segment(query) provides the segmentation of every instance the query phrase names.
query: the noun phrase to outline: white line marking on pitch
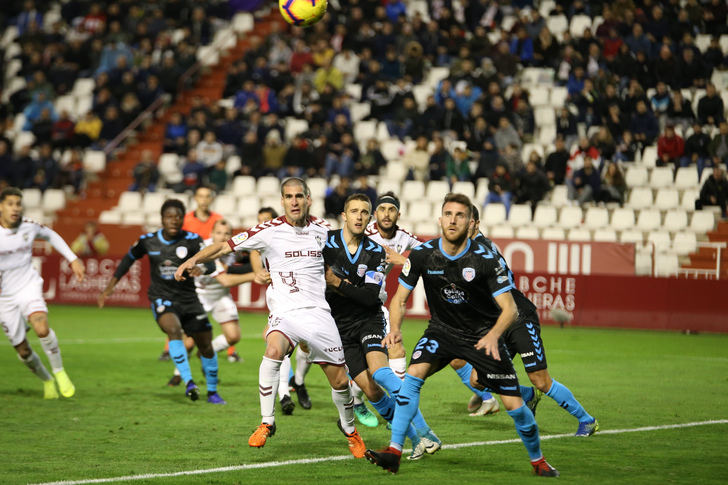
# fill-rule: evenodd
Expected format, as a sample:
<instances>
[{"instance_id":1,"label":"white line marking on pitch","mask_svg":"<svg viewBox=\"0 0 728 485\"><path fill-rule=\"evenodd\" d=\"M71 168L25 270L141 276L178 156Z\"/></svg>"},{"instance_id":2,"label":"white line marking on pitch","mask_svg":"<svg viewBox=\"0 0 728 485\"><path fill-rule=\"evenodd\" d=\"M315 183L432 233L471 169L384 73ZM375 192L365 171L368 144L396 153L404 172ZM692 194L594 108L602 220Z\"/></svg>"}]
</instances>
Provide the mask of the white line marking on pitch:
<instances>
[{"instance_id":1,"label":"white line marking on pitch","mask_svg":"<svg viewBox=\"0 0 728 485\"><path fill-rule=\"evenodd\" d=\"M257 463L197 470L193 470L165 473L154 473L95 479L71 480L38 483L33 485L77 485L105 483L186 476L276 467L302 464L306 464L353 459L352 455L341 455L326 457ZM728 419L706 421L667 425L649 426L636 428L599 430L598 435L611 434L620 434L663 430L702 426L717 424L728 424ZM504 444L520 443L521 439L508 439L443 445L442 449L455 449L479 446L488 446ZM541 440L559 439L574 436L572 434L541 435Z\"/></svg>"}]
</instances>

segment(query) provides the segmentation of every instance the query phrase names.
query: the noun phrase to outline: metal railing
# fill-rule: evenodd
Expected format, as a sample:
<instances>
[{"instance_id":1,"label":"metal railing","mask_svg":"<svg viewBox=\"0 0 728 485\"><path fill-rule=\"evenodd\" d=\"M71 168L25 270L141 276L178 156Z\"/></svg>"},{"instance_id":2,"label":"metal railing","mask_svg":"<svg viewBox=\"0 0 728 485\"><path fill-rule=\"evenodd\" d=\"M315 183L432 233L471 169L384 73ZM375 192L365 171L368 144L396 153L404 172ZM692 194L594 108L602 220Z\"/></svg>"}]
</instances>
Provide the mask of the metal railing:
<instances>
[{"instance_id":1,"label":"metal railing","mask_svg":"<svg viewBox=\"0 0 728 485\"><path fill-rule=\"evenodd\" d=\"M692 277L696 279L699 277L703 277L709 280L713 275L716 280L720 280L721 266L721 257L722 251L727 246L725 242L699 242L696 246L716 249L715 250L716 258L716 265L715 269L685 268L680 268L678 271L678 275L688 277Z\"/></svg>"}]
</instances>

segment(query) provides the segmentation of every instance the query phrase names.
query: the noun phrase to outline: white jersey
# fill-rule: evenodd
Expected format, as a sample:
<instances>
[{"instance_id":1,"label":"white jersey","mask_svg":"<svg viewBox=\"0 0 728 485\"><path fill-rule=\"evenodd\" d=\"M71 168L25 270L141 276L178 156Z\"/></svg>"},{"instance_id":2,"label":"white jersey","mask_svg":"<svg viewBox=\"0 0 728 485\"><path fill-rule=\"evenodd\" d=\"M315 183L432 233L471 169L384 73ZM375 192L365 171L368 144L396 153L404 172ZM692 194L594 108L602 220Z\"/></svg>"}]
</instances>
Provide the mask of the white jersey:
<instances>
[{"instance_id":1,"label":"white jersey","mask_svg":"<svg viewBox=\"0 0 728 485\"><path fill-rule=\"evenodd\" d=\"M398 254L402 254L423 243L418 238L407 231L397 226L394 235L391 239L385 239L380 233L376 222L371 222L367 227L365 233L370 239L382 246L394 249ZM388 274L394 266L392 263L387 263L384 274Z\"/></svg>"},{"instance_id":2,"label":"white jersey","mask_svg":"<svg viewBox=\"0 0 728 485\"><path fill-rule=\"evenodd\" d=\"M331 311L324 295L326 287L322 249L326 242L329 226L324 220L310 216L305 227L296 227L287 222L285 215L272 220L264 222L248 230L234 236L227 242L234 251L249 250L259 250L271 277L271 284L266 292L271 314L279 314L304 308L320 308Z\"/></svg>"},{"instance_id":3,"label":"white jersey","mask_svg":"<svg viewBox=\"0 0 728 485\"><path fill-rule=\"evenodd\" d=\"M195 278L196 291L199 297L203 297L208 300L214 301L230 294L230 289L223 286L215 277L226 271L226 267L234 263L235 257L232 253L215 260L215 271L209 274L199 276ZM212 244L212 239L206 239L203 244L206 247Z\"/></svg>"},{"instance_id":4,"label":"white jersey","mask_svg":"<svg viewBox=\"0 0 728 485\"><path fill-rule=\"evenodd\" d=\"M34 239L42 239L50 242L52 246L70 262L78 259L71 249L55 231L43 225L23 217L21 224L17 227L10 229L0 226L0 296L4 297L15 295L24 291L27 286L33 283L42 283L42 279L32 264L32 247Z\"/></svg>"}]
</instances>

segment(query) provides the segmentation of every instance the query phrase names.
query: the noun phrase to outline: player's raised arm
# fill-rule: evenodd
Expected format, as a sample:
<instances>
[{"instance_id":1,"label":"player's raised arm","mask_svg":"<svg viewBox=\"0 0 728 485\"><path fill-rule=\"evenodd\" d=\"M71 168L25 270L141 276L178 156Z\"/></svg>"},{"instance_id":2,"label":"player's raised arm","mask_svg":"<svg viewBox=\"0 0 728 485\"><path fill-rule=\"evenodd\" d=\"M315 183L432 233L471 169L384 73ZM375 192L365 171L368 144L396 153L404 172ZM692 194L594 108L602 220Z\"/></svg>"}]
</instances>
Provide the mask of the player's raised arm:
<instances>
[{"instance_id":1,"label":"player's raised arm","mask_svg":"<svg viewBox=\"0 0 728 485\"><path fill-rule=\"evenodd\" d=\"M128 271L134 263L137 260L141 258L146 254L146 250L140 239L131 247L129 251L124 257L117 267L112 277L107 284L104 290L97 296L97 303L99 308L103 308L106 298L112 294L117 283ZM142 236L143 238L147 236Z\"/></svg>"},{"instance_id":2,"label":"player's raised arm","mask_svg":"<svg viewBox=\"0 0 728 485\"><path fill-rule=\"evenodd\" d=\"M496 360L500 360L498 348L498 341L501 336L518 317L518 312L517 305L510 291L506 291L494 297L501 309L501 312L494 326L489 330L487 334L480 339L475 346L478 349L483 350Z\"/></svg>"},{"instance_id":3,"label":"player's raised arm","mask_svg":"<svg viewBox=\"0 0 728 485\"><path fill-rule=\"evenodd\" d=\"M43 225L37 235L41 238L48 241L52 246L56 250L68 260L71 268L78 281L83 281L85 274L85 268L82 261L78 257L72 250L58 233L51 229Z\"/></svg>"},{"instance_id":4,"label":"player's raised arm","mask_svg":"<svg viewBox=\"0 0 728 485\"><path fill-rule=\"evenodd\" d=\"M221 242L219 243L214 243L204 248L180 265L175 272L174 276L177 281L181 281L186 280L185 273L198 264L211 262L220 257L233 251L227 242Z\"/></svg>"}]
</instances>

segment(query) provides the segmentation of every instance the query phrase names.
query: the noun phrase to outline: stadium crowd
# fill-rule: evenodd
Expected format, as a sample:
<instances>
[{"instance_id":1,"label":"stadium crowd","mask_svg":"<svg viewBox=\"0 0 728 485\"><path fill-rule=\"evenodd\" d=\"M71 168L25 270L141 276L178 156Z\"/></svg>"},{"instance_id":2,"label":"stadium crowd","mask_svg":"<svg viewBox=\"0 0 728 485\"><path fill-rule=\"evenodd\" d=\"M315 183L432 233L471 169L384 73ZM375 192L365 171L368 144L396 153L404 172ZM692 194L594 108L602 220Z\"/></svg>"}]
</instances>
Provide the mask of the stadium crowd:
<instances>
[{"instance_id":1,"label":"stadium crowd","mask_svg":"<svg viewBox=\"0 0 728 485\"><path fill-rule=\"evenodd\" d=\"M175 113L165 129L164 152L179 154L182 181L170 187L181 192L205 182L223 191L236 175L315 176L346 179L331 184L327 213L336 214L345 195L387 164L376 137L357 141L354 126L359 119L385 122L389 136L409 141L402 156L408 179L462 181L489 178L488 202L537 204L554 185L566 183L574 203L623 202L626 189L624 166L639 158L646 146L657 145L657 166L694 167L699 171L728 161L728 130L723 99L711 80L715 71L728 68L728 57L719 37L728 33L724 0L653 1L645 0L538 2L523 0L508 3L491 0L431 1L342 0L331 3L327 17L310 29L275 29L264 38L249 34L250 49L229 70L222 100L196 99L189 114ZM23 130L35 133L36 147L13 146L9 139L0 140L0 178L23 187L47 187L67 183L80 187L78 155L61 161L57 150L104 146L161 93L175 95L180 74L195 62L195 48L210 41L216 25L231 17L228 2L156 1L123 0L90 2L74 0L61 4L60 15L49 18L50 2L27 0L4 9L6 26L16 26L20 50L5 61L19 59L25 87L13 92L2 108L7 127L22 112ZM523 152L533 141L542 141L531 88L521 80L525 68L552 68L554 84L566 89L566 97L555 105L555 130L552 149ZM87 112L77 114L77 119L55 109L52 101L71 90L79 77L94 77L93 101ZM152 158L140 160L132 189L151 190L164 183ZM425 99L418 100L415 92L433 68L447 68L448 73ZM286 136L286 119L306 120L304 132ZM240 156L241 164L232 171L226 162L232 154ZM363 103L369 108L364 115L351 113ZM563 19L567 28L555 29L553 19ZM707 45L698 46L697 38L710 36Z\"/></svg>"}]
</instances>

